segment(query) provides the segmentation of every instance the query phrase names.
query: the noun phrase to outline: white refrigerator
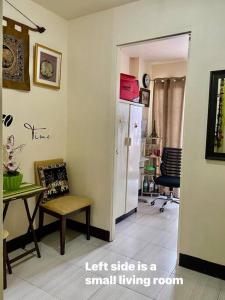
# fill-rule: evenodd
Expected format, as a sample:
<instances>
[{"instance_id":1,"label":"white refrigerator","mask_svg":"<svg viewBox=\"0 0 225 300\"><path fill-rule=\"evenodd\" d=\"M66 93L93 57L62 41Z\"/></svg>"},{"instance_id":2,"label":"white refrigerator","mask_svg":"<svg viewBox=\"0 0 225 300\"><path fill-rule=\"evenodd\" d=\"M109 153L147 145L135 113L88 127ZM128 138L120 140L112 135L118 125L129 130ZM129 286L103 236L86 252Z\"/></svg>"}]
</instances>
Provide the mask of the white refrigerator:
<instances>
[{"instance_id":1,"label":"white refrigerator","mask_svg":"<svg viewBox=\"0 0 225 300\"><path fill-rule=\"evenodd\" d=\"M116 157L115 182L114 180L115 188L115 196L114 200L115 206L115 219L129 212L137 207L138 203L139 177L140 168L139 170L141 146L141 134L142 112L143 106L139 104L122 101L118 103L117 120L117 126Z\"/></svg>"}]
</instances>

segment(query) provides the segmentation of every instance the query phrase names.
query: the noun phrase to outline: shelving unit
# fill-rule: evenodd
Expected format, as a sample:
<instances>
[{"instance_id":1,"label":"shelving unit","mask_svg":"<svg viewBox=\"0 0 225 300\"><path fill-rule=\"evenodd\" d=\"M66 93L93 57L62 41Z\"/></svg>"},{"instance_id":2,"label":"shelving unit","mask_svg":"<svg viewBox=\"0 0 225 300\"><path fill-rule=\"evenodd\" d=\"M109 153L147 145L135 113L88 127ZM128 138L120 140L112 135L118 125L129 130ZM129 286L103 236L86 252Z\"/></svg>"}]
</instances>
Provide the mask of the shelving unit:
<instances>
[{"instance_id":1,"label":"shelving unit","mask_svg":"<svg viewBox=\"0 0 225 300\"><path fill-rule=\"evenodd\" d=\"M162 138L158 137L149 137L146 139L144 158L145 156L145 161L143 170L141 174L141 196L150 196L150 197L159 195L159 189L156 185L153 179L160 175L161 152L162 150ZM144 185L144 181L145 183L145 188Z\"/></svg>"}]
</instances>

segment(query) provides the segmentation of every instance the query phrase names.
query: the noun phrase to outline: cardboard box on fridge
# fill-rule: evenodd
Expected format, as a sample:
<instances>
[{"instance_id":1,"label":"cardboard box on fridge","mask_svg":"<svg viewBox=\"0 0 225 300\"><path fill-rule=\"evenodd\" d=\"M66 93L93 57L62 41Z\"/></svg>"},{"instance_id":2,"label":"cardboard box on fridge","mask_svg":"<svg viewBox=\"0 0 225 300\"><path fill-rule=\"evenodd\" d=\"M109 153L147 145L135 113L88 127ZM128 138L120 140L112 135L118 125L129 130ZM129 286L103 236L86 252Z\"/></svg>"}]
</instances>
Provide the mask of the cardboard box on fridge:
<instances>
[{"instance_id":1,"label":"cardboard box on fridge","mask_svg":"<svg viewBox=\"0 0 225 300\"><path fill-rule=\"evenodd\" d=\"M135 76L133 76L126 74L121 73L120 76L120 99L131 101L139 102L139 83Z\"/></svg>"}]
</instances>

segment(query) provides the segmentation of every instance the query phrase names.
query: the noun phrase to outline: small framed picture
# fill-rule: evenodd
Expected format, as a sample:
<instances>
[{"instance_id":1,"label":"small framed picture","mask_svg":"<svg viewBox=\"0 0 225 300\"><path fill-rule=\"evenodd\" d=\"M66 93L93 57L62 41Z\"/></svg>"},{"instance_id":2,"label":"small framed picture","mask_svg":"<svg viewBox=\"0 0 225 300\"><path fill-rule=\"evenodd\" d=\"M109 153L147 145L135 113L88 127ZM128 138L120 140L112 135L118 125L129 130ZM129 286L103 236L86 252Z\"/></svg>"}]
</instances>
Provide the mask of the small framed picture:
<instances>
[{"instance_id":1,"label":"small framed picture","mask_svg":"<svg viewBox=\"0 0 225 300\"><path fill-rule=\"evenodd\" d=\"M149 107L150 101L150 90L143 88L141 88L140 91L140 103L145 105L145 107Z\"/></svg>"},{"instance_id":2,"label":"small framed picture","mask_svg":"<svg viewBox=\"0 0 225 300\"><path fill-rule=\"evenodd\" d=\"M41 86L56 89L60 89L61 71L61 69L62 53L59 52L39 44L35 44L34 55L34 83Z\"/></svg>"}]
</instances>

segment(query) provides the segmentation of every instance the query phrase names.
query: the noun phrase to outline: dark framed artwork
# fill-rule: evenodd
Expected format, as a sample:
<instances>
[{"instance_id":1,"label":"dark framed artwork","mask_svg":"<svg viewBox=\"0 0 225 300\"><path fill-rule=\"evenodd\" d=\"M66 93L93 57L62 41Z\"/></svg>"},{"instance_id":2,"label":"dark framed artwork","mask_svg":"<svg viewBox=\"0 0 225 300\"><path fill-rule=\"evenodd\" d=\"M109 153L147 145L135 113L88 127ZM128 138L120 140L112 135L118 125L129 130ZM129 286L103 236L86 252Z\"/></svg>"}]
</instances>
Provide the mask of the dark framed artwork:
<instances>
[{"instance_id":1,"label":"dark framed artwork","mask_svg":"<svg viewBox=\"0 0 225 300\"><path fill-rule=\"evenodd\" d=\"M141 88L140 91L140 99L139 101L140 103L145 105L145 107L149 107L150 101L150 90L143 88Z\"/></svg>"},{"instance_id":2,"label":"dark framed artwork","mask_svg":"<svg viewBox=\"0 0 225 300\"><path fill-rule=\"evenodd\" d=\"M221 70L217 71L211 71L210 76L209 102L208 111L207 137L206 144L206 151L205 158L213 160L225 160L225 70Z\"/></svg>"},{"instance_id":3,"label":"dark framed artwork","mask_svg":"<svg viewBox=\"0 0 225 300\"><path fill-rule=\"evenodd\" d=\"M41 86L55 89L59 89L60 87L61 73L61 69L62 53L59 52L39 44L35 44L34 55L34 83Z\"/></svg>"},{"instance_id":4,"label":"dark framed artwork","mask_svg":"<svg viewBox=\"0 0 225 300\"><path fill-rule=\"evenodd\" d=\"M15 22L11 19L5 17L7 24L3 26L3 56L2 61L3 83L3 87L20 90L30 91L29 62L29 39L28 28L25 24L20 26L21 30L19 31L15 29Z\"/></svg>"}]
</instances>

